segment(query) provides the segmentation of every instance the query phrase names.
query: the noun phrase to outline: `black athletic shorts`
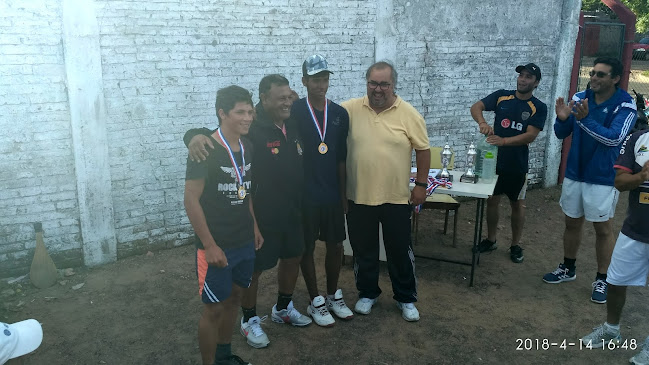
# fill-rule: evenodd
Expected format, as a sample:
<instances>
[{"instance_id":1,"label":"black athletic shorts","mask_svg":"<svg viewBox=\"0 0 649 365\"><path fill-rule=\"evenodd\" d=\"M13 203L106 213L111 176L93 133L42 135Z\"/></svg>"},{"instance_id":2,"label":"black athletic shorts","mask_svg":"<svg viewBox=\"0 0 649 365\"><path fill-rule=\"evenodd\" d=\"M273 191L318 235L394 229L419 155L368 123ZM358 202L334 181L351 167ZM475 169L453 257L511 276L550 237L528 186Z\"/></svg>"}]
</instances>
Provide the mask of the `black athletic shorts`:
<instances>
[{"instance_id":1,"label":"black athletic shorts","mask_svg":"<svg viewBox=\"0 0 649 365\"><path fill-rule=\"evenodd\" d=\"M335 244L343 242L346 238L344 213L342 203L326 205L310 205L305 202L303 210L303 220L305 248L308 253L313 250L316 240L320 240L330 244Z\"/></svg>"},{"instance_id":2,"label":"black athletic shorts","mask_svg":"<svg viewBox=\"0 0 649 365\"><path fill-rule=\"evenodd\" d=\"M494 189L493 196L505 194L512 202L525 199L526 192L527 188L527 174L522 173L520 174L503 174L498 176L498 180Z\"/></svg>"},{"instance_id":3,"label":"black athletic shorts","mask_svg":"<svg viewBox=\"0 0 649 365\"><path fill-rule=\"evenodd\" d=\"M264 229L260 228L261 233L264 239L262 247L256 252L255 265L254 271L258 272L270 269L277 265L278 259L287 259L301 256L304 251L304 235L302 225L298 222L283 230Z\"/></svg>"}]
</instances>

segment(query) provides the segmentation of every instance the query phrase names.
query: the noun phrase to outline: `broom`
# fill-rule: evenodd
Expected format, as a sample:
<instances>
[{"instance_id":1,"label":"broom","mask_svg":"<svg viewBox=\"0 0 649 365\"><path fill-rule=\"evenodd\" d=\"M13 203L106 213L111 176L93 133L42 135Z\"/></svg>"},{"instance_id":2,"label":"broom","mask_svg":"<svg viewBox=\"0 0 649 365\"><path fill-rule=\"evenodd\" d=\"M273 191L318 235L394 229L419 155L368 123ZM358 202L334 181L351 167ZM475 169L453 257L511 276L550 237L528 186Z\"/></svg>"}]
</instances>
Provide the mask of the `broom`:
<instances>
[{"instance_id":1,"label":"broom","mask_svg":"<svg viewBox=\"0 0 649 365\"><path fill-rule=\"evenodd\" d=\"M34 223L34 228L36 232L36 246L33 260L31 265L30 274L30 279L33 285L41 289L50 287L56 283L58 277L58 273L55 265L48 253L43 241L43 236L42 223Z\"/></svg>"}]
</instances>

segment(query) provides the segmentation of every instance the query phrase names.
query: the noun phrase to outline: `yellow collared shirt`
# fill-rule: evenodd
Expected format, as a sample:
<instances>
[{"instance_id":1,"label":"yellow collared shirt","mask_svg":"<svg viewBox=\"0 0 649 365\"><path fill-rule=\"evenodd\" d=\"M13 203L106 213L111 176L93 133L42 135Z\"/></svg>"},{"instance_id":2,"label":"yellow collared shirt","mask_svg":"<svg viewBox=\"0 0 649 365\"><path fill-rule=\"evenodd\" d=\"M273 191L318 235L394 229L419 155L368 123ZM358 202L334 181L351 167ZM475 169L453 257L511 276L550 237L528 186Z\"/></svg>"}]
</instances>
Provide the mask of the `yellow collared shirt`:
<instances>
[{"instance_id":1,"label":"yellow collared shirt","mask_svg":"<svg viewBox=\"0 0 649 365\"><path fill-rule=\"evenodd\" d=\"M410 197L409 183L412 149L425 150L429 148L429 143L425 121L417 110L398 96L392 106L378 114L370 107L368 96L347 100L341 104L347 110L350 118L347 142L348 151L346 163L347 178L346 189L348 198L358 204L375 206L388 203L395 204L407 204Z\"/></svg>"}]
</instances>

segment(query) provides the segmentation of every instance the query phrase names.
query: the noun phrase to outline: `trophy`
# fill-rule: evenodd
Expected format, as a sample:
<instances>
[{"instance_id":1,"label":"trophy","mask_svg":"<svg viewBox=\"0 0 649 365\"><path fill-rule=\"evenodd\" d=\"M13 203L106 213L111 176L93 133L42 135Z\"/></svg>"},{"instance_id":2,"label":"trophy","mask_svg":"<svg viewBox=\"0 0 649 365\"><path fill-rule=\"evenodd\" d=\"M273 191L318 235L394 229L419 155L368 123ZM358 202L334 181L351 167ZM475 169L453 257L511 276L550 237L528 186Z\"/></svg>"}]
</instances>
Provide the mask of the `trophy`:
<instances>
[{"instance_id":1,"label":"trophy","mask_svg":"<svg viewBox=\"0 0 649 365\"><path fill-rule=\"evenodd\" d=\"M440 153L441 157L442 170L439 175L439 179L445 179L448 181L453 181L453 176L449 173L448 168L453 155L453 152L450 146L448 140L449 136L450 135L446 134L446 143Z\"/></svg>"},{"instance_id":2,"label":"trophy","mask_svg":"<svg viewBox=\"0 0 649 365\"><path fill-rule=\"evenodd\" d=\"M463 174L460 179L461 182L473 183L477 183L479 177L475 174L474 167L476 162L477 152L476 147L472 141L467 152L467 160L466 158L467 169L466 173Z\"/></svg>"}]
</instances>

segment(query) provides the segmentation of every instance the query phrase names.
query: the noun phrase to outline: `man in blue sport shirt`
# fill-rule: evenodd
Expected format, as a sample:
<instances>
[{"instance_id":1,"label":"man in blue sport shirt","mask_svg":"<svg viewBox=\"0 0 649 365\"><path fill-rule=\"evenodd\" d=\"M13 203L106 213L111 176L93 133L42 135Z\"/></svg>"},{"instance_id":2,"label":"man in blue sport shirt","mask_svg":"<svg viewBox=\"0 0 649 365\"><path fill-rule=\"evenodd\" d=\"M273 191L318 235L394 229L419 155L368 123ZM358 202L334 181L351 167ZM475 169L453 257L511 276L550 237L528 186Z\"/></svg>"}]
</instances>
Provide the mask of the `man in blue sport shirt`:
<instances>
[{"instance_id":1,"label":"man in blue sport shirt","mask_svg":"<svg viewBox=\"0 0 649 365\"><path fill-rule=\"evenodd\" d=\"M555 108L557 117L554 126L555 135L562 140L572 134L572 141L568 157L560 204L565 216L565 228L563 241L564 251L564 261L554 271L544 275L543 280L547 283L555 284L575 280L576 276L576 258L582 235L584 220L592 222L596 233L597 274L593 286L591 300L596 303L607 303L607 273L614 245L614 238L610 220L613 216L620 192L614 186L615 176L614 163L620 152L620 146L636 120L636 106L629 94L618 87L623 69L619 60L613 58L603 57L595 59L593 68L590 72L590 82L591 88L575 94L567 105L562 97L557 99Z\"/></svg>"}]
</instances>

